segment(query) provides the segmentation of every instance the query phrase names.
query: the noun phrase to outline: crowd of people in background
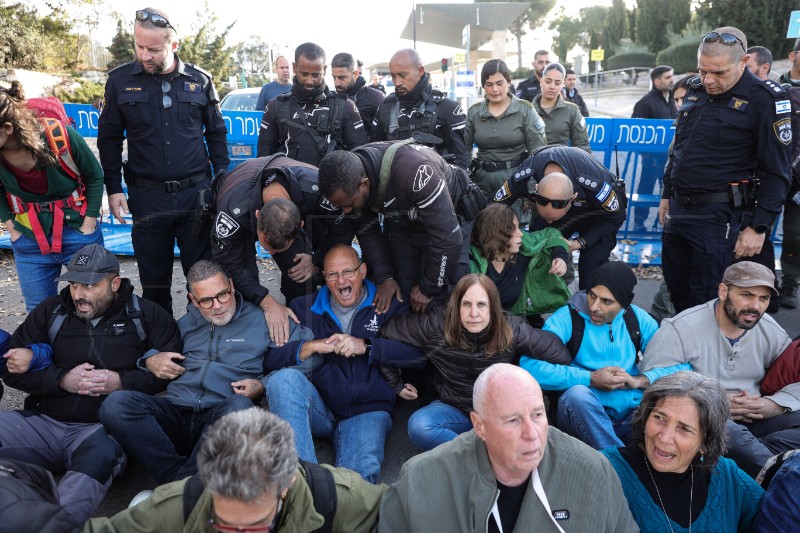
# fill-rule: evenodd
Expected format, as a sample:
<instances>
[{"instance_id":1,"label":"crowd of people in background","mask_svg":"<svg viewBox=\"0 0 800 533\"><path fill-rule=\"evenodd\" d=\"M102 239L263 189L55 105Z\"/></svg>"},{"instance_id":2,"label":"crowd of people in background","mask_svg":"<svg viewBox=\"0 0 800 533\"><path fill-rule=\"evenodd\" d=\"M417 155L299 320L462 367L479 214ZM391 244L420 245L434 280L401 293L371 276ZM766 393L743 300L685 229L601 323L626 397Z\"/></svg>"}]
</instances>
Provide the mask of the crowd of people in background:
<instances>
[{"instance_id":1,"label":"crowd of people in background","mask_svg":"<svg viewBox=\"0 0 800 533\"><path fill-rule=\"evenodd\" d=\"M332 56L310 41L276 62L277 80L263 87L257 157L231 169L217 93L208 72L179 60L177 33L164 10L136 10L134 30L136 60L109 73L98 133L99 162L71 126L34 115L18 82L0 90L0 179L8 201L1 202L28 314L13 334L1 336L0 378L28 395L23 409L0 411L0 531L531 531L791 531L798 519L800 424L800 347L767 312L771 304L798 307L798 172L794 168L800 81L800 39L782 85L769 79L772 56L732 26L705 33L698 47L698 72L675 83L669 65L651 69L652 90L634 106L633 118L674 119L676 136L668 156L644 153L638 194L659 194L665 282L652 314L633 303L637 278L630 266L610 258L629 206L624 183L592 156L584 118L589 114L571 71L538 50L533 75L511 92L511 72L502 59L487 60L479 74L484 98L467 110L433 85L416 50L398 50L388 63L395 90L387 96L379 79L364 80L361 63L349 52ZM119 262L104 246L98 223L104 185L112 215L122 222L130 211L141 288L122 277ZM378 483L393 412L399 401L418 401L406 431L420 453L406 462L392 486ZM129 458L135 458L159 485L114 517L91 518ZM260 280L253 243L269 251L280 271L282 298ZM186 312L176 320L172 298L173 247L177 243L186 280ZM769 234L784 211L783 284L778 283ZM314 438L332 442L335 465L318 465ZM633 209L634 227L644 228L649 213Z\"/></svg>"}]
</instances>

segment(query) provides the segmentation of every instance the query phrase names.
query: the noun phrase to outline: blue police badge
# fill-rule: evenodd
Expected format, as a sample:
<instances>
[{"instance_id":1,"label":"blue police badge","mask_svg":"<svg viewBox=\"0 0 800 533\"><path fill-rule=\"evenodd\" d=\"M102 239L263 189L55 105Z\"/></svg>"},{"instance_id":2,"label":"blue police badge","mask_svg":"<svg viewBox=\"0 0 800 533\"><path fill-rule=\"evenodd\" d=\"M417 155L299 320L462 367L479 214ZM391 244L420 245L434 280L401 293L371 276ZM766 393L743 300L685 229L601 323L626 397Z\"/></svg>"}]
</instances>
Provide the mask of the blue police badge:
<instances>
[{"instance_id":1,"label":"blue police badge","mask_svg":"<svg viewBox=\"0 0 800 533\"><path fill-rule=\"evenodd\" d=\"M791 145L792 139L791 118L784 118L774 122L773 127L774 132L778 140L785 145Z\"/></svg>"}]
</instances>

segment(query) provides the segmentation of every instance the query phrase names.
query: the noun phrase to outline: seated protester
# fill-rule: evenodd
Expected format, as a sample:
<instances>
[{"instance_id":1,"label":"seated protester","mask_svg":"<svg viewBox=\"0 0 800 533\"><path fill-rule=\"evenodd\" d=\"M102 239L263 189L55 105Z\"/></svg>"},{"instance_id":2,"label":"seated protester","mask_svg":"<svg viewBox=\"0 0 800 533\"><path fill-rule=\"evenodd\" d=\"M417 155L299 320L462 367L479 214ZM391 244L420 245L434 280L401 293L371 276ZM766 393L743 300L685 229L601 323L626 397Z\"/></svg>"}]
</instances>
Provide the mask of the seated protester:
<instances>
[{"instance_id":1,"label":"seated protester","mask_svg":"<svg viewBox=\"0 0 800 533\"><path fill-rule=\"evenodd\" d=\"M419 348L438 373L435 380L438 399L413 413L408 422L408 435L415 446L425 451L452 440L457 436L472 429L471 419L473 387L477 374L486 368L497 363L517 363L522 355L528 355L559 364L567 364L570 358L566 348L553 334L532 328L522 318L503 313L496 285L484 274L468 274L458 282L446 306L432 309L426 313L395 317L382 328L381 337L406 343Z\"/></svg>"},{"instance_id":2,"label":"seated protester","mask_svg":"<svg viewBox=\"0 0 800 533\"><path fill-rule=\"evenodd\" d=\"M133 288L129 280L120 278L118 259L100 245L92 244L77 251L58 280L70 282L59 295L41 302L12 335L10 346L20 348L36 343L49 343L53 349L52 364L39 371L5 375L7 384L30 394L25 411L0 411L0 459L11 458L41 465L57 474L64 473L58 488L60 503L68 512L75 528L80 527L104 498L113 478L125 464L124 452L99 423L98 412L108 394L121 389L154 394L164 390L167 382L137 367L136 362L140 357L161 352L180 352L182 345L174 319L160 306L133 294Z\"/></svg>"},{"instance_id":3,"label":"seated protester","mask_svg":"<svg viewBox=\"0 0 800 533\"><path fill-rule=\"evenodd\" d=\"M774 319L765 313L771 297L777 295L772 272L765 266L749 261L743 261L727 267L718 289L718 299L687 309L676 316L664 320L645 351L640 370L655 379L680 369L682 364L689 363L694 371L717 380L728 393L730 401L730 418L727 423L727 455L754 478L769 458L786 450L800 448L800 383L790 383L774 394L765 397L760 394L759 385L772 365L790 343L788 335Z\"/></svg>"},{"instance_id":4,"label":"seated protester","mask_svg":"<svg viewBox=\"0 0 800 533\"><path fill-rule=\"evenodd\" d=\"M10 339L11 335L4 330L0 329L0 354L4 354L0 357L0 378L7 372L21 374L27 372L35 372L44 368L52 364L52 349L50 345L46 343L38 343L19 348L15 348L9 349ZM0 399L2 399L4 390L2 381L0 381Z\"/></svg>"},{"instance_id":5,"label":"seated protester","mask_svg":"<svg viewBox=\"0 0 800 533\"><path fill-rule=\"evenodd\" d=\"M0 459L0 508L2 515L0 522L0 533L17 533L27 531L41 533L63 533L77 530L68 513L58 502L57 487L51 473L40 466L11 459Z\"/></svg>"},{"instance_id":6,"label":"seated protester","mask_svg":"<svg viewBox=\"0 0 800 533\"><path fill-rule=\"evenodd\" d=\"M518 218L511 207L501 204L491 204L476 215L471 236L470 261L469 272L486 274L497 286L502 308L518 316L532 318L543 312L552 312L566 302L570 295L567 285L561 277L567 271L567 242L555 228L548 228L532 233L520 231Z\"/></svg>"},{"instance_id":7,"label":"seated protester","mask_svg":"<svg viewBox=\"0 0 800 533\"><path fill-rule=\"evenodd\" d=\"M731 460L721 457L725 449L725 427L729 409L726 393L715 380L693 372L682 371L657 380L646 390L633 418L633 442L624 448L612 448L602 452L610 461L619 476L631 513L642 531L694 531L729 533L751 530L764 493L763 489Z\"/></svg>"},{"instance_id":8,"label":"seated protester","mask_svg":"<svg viewBox=\"0 0 800 533\"><path fill-rule=\"evenodd\" d=\"M800 520L800 450L790 450L775 457L768 462L757 479L766 490L756 521L754 530L758 533L791 533L795 531Z\"/></svg>"},{"instance_id":9,"label":"seated protester","mask_svg":"<svg viewBox=\"0 0 800 533\"><path fill-rule=\"evenodd\" d=\"M236 291L233 282L217 263L201 260L191 267L187 276L190 302L187 313L177 323L183 343L183 353L165 352L145 358L138 363L160 379L171 379L165 395L156 396L134 391L116 391L109 396L100 409L100 419L104 426L126 451L144 465L159 484L185 478L197 472L196 456L202 434L209 425L229 412L248 409L263 396L264 387L259 379L263 374L264 357L274 345L262 311ZM296 339L303 328L292 324L292 339Z\"/></svg>"},{"instance_id":10,"label":"seated protester","mask_svg":"<svg viewBox=\"0 0 800 533\"><path fill-rule=\"evenodd\" d=\"M567 346L573 359L568 366L560 366L523 356L520 365L531 373L544 390L563 391L558 401L557 426L563 431L581 440L598 450L626 444L630 438L630 418L642 395L635 382L638 378L637 360L659 326L645 311L631 303L637 279L630 267L621 262L607 262L595 271L591 288L575 294L567 305L561 308L548 318L543 329L553 333Z\"/></svg>"},{"instance_id":11,"label":"seated protester","mask_svg":"<svg viewBox=\"0 0 800 533\"><path fill-rule=\"evenodd\" d=\"M298 462L290 425L275 415L256 408L245 410L227 414L207 429L197 457L199 473L195 476L158 487L152 496L110 518L95 518L86 523L83 533L126 533L134 531L141 533L191 533L211 531L305 532L325 530L335 533L369 533L377 522L380 500L387 486L369 484L349 470Z\"/></svg>"},{"instance_id":12,"label":"seated protester","mask_svg":"<svg viewBox=\"0 0 800 533\"><path fill-rule=\"evenodd\" d=\"M419 351L400 343L377 337L385 321L400 312L407 312L408 306L394 299L386 312L378 314L375 307L376 285L366 279L367 267L360 260L356 251L350 246L336 245L326 254L323 272L327 285L316 293L293 300L290 306L303 325L311 329L315 340L290 342L271 351L264 364L267 372L278 370L269 376L266 385L270 411L289 422L295 433L295 441L300 459L317 463L312 437L323 437L333 441L336 454L336 466L350 468L370 482L377 482L384 453L384 442L391 428L391 412L396 401L395 394L383 377L377 365L393 365L394 359L413 360L418 367L425 363ZM308 378L298 368L290 368L317 355L309 364L313 371Z\"/></svg>"},{"instance_id":13,"label":"seated protester","mask_svg":"<svg viewBox=\"0 0 800 533\"><path fill-rule=\"evenodd\" d=\"M548 426L541 389L527 371L501 362L483 371L475 381L473 401L475 409L470 414L474 429L435 449L413 457L403 465L398 481L389 488L382 500L377 531L381 533L411 532L463 533L468 531L505 532L555 531L639 532L625 501L619 480L607 460L584 444Z\"/></svg>"},{"instance_id":14,"label":"seated protester","mask_svg":"<svg viewBox=\"0 0 800 533\"><path fill-rule=\"evenodd\" d=\"M800 338L791 343L775 361L770 367L760 385L761 396L782 395L788 394L783 388L800 382Z\"/></svg>"}]
</instances>

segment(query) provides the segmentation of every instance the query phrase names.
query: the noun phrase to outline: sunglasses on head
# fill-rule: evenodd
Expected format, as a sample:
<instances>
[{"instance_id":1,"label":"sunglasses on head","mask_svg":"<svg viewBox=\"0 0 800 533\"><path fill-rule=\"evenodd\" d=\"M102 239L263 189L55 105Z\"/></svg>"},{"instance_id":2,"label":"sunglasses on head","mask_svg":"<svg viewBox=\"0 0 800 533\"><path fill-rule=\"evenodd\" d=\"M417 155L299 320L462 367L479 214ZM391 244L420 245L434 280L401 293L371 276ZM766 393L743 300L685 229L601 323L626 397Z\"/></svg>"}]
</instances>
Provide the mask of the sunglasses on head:
<instances>
[{"instance_id":1,"label":"sunglasses on head","mask_svg":"<svg viewBox=\"0 0 800 533\"><path fill-rule=\"evenodd\" d=\"M573 199L561 200L555 200L547 198L539 194L534 192L532 195L534 201L538 204L542 206L552 205L553 208L558 209L562 209L570 205Z\"/></svg>"},{"instance_id":2,"label":"sunglasses on head","mask_svg":"<svg viewBox=\"0 0 800 533\"><path fill-rule=\"evenodd\" d=\"M160 15L150 12L146 10L137 10L135 17L137 21L142 22L149 20L152 24L158 27L163 28L170 28L174 30L174 28L166 18Z\"/></svg>"},{"instance_id":3,"label":"sunglasses on head","mask_svg":"<svg viewBox=\"0 0 800 533\"><path fill-rule=\"evenodd\" d=\"M709 32L702 37L702 42L706 43L710 43L719 42L726 45L734 45L738 43L746 53L746 50L744 44L740 38L735 35L728 33Z\"/></svg>"}]
</instances>

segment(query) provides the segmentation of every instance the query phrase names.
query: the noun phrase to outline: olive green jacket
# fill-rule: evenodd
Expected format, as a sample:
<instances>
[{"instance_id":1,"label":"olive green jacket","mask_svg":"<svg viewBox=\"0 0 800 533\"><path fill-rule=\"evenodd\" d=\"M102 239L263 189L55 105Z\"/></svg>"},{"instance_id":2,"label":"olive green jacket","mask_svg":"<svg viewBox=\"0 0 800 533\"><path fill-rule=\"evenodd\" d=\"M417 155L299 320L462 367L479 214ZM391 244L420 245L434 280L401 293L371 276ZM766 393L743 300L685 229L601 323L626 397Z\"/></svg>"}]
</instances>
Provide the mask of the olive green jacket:
<instances>
[{"instance_id":1,"label":"olive green jacket","mask_svg":"<svg viewBox=\"0 0 800 533\"><path fill-rule=\"evenodd\" d=\"M540 103L542 95L537 95L533 102L533 106L544 121L546 126L547 145L559 144L579 148L591 153L585 119L581 114L578 106L566 101L560 94L555 106L549 113L543 110Z\"/></svg>"}]
</instances>

